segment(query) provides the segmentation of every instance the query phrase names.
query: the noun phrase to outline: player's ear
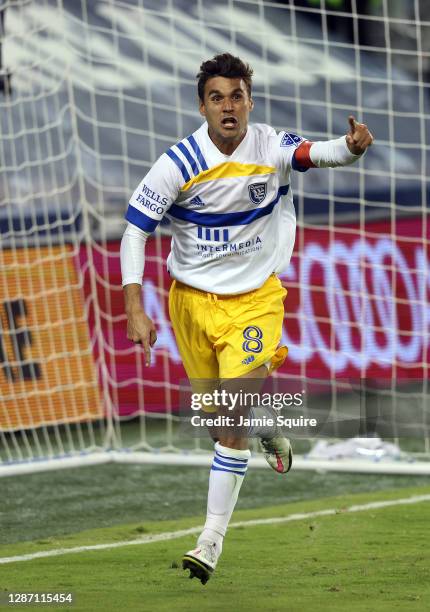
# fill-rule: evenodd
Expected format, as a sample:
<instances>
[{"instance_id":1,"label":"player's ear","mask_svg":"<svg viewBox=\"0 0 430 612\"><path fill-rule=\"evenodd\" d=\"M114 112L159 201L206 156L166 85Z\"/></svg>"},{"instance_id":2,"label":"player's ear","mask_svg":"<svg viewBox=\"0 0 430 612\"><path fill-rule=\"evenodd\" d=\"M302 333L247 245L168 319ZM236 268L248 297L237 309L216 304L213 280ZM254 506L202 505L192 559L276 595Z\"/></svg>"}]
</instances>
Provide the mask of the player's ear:
<instances>
[{"instance_id":1,"label":"player's ear","mask_svg":"<svg viewBox=\"0 0 430 612\"><path fill-rule=\"evenodd\" d=\"M250 101L249 110L252 111L254 107L254 102L252 98L253 97L250 97Z\"/></svg>"},{"instance_id":2,"label":"player's ear","mask_svg":"<svg viewBox=\"0 0 430 612\"><path fill-rule=\"evenodd\" d=\"M206 117L206 111L204 102L199 98L199 111L202 116Z\"/></svg>"}]
</instances>

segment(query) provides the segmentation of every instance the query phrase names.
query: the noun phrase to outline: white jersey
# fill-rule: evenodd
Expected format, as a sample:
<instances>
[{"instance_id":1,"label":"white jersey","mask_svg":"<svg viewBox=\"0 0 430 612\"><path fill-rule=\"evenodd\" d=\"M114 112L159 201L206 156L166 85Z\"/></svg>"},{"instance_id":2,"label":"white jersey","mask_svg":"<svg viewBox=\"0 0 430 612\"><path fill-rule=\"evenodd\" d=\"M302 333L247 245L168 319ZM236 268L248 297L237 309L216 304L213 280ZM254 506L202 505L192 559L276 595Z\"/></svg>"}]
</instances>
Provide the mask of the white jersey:
<instances>
[{"instance_id":1,"label":"white jersey","mask_svg":"<svg viewBox=\"0 0 430 612\"><path fill-rule=\"evenodd\" d=\"M127 220L146 232L153 232L163 216L167 214L171 221L172 235L171 251L167 261L168 271L173 278L198 289L219 294L240 294L260 287L273 272L280 272L286 268L291 258L295 239L296 221L290 182L291 169L303 171L313 163L301 167L294 154L304 139L294 134L283 132L278 133L266 124L250 124L244 139L230 156L223 154L208 136L208 126L205 122L197 131L172 147L158 159L132 195L126 215Z\"/></svg>"}]
</instances>

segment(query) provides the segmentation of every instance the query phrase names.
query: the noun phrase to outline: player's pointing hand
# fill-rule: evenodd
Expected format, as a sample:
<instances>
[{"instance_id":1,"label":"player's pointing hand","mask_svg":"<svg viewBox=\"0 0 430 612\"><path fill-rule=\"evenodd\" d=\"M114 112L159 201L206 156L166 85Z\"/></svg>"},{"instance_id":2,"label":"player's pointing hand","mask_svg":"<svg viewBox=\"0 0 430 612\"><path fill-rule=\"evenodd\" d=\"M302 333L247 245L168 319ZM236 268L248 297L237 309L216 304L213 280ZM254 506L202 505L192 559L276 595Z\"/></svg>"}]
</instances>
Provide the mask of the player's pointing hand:
<instances>
[{"instance_id":1,"label":"player's pointing hand","mask_svg":"<svg viewBox=\"0 0 430 612\"><path fill-rule=\"evenodd\" d=\"M352 154L361 155L368 147L372 145L374 139L366 124L359 123L356 121L354 116L350 115L348 118L350 129L346 136L347 145Z\"/></svg>"},{"instance_id":2,"label":"player's pointing hand","mask_svg":"<svg viewBox=\"0 0 430 612\"><path fill-rule=\"evenodd\" d=\"M151 359L151 348L155 343L157 339L156 330L153 322L146 314L141 303L141 285L137 283L131 283L124 286L124 291L125 307L127 318L127 338L136 344L141 344L144 350L145 358L145 365L149 367Z\"/></svg>"},{"instance_id":3,"label":"player's pointing hand","mask_svg":"<svg viewBox=\"0 0 430 612\"><path fill-rule=\"evenodd\" d=\"M127 333L127 338L137 344L141 344L143 348L145 356L145 365L149 366L151 362L151 348L155 343L157 338L154 323L145 313L141 307L128 312Z\"/></svg>"}]
</instances>

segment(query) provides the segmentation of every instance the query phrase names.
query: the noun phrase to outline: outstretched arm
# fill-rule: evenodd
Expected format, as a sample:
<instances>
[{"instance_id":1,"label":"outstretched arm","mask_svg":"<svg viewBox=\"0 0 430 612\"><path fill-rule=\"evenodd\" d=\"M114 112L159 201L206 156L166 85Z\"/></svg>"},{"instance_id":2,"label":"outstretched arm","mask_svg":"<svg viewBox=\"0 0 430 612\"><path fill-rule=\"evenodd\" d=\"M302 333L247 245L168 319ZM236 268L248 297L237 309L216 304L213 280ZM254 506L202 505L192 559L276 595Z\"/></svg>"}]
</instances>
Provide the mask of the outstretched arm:
<instances>
[{"instance_id":1,"label":"outstretched arm","mask_svg":"<svg viewBox=\"0 0 430 612\"><path fill-rule=\"evenodd\" d=\"M305 141L300 144L294 152L292 165L293 169L300 171L304 171L312 167L335 167L348 165L354 163L367 149L373 142L373 136L370 132L365 124L358 123L351 114L348 119L350 128L347 134L337 139L315 142Z\"/></svg>"}]
</instances>

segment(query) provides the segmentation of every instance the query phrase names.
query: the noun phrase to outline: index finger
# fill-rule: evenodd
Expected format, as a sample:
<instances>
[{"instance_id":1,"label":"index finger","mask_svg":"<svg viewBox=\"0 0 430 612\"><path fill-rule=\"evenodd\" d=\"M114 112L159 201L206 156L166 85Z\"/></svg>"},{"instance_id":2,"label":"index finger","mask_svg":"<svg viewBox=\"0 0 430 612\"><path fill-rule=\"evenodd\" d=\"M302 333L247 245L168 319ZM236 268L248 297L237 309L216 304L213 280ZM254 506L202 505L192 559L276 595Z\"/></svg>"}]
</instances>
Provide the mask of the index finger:
<instances>
[{"instance_id":1,"label":"index finger","mask_svg":"<svg viewBox=\"0 0 430 612\"><path fill-rule=\"evenodd\" d=\"M356 121L354 116L352 115L351 114L348 118L349 126L350 124L351 133L353 133L355 131L357 122Z\"/></svg>"},{"instance_id":2,"label":"index finger","mask_svg":"<svg viewBox=\"0 0 430 612\"><path fill-rule=\"evenodd\" d=\"M151 362L151 351L148 337L144 337L146 338L142 339L142 344L145 356L145 366L149 366Z\"/></svg>"}]
</instances>

